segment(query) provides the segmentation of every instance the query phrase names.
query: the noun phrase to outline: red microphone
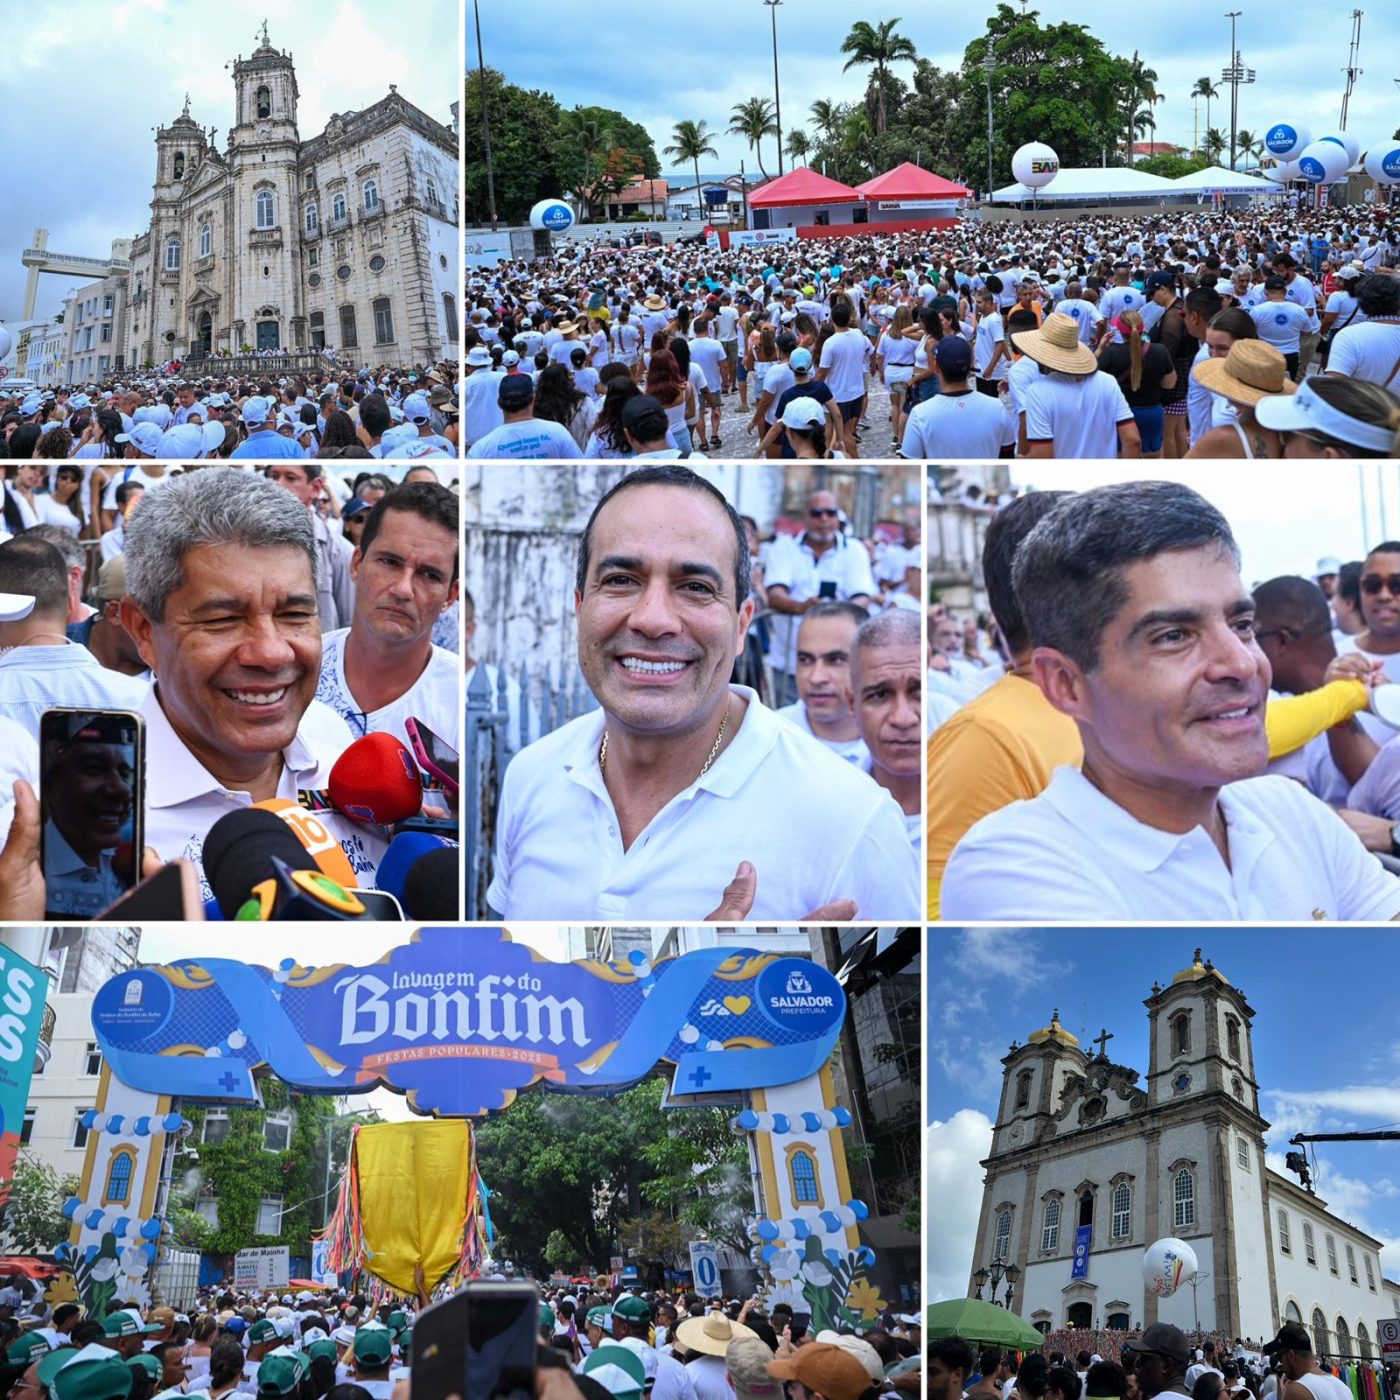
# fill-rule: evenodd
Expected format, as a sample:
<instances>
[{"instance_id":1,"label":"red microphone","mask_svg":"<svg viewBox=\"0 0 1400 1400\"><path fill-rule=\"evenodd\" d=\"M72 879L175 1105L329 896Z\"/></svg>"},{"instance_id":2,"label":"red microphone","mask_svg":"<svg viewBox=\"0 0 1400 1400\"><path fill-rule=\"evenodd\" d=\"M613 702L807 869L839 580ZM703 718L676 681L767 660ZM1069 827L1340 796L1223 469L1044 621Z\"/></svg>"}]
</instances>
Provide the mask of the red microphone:
<instances>
[{"instance_id":1,"label":"red microphone","mask_svg":"<svg viewBox=\"0 0 1400 1400\"><path fill-rule=\"evenodd\" d=\"M421 812L423 797L422 780L410 752L398 738L386 732L370 733L353 742L337 759L330 772L327 792L332 805L340 812L358 822L388 826Z\"/></svg>"}]
</instances>

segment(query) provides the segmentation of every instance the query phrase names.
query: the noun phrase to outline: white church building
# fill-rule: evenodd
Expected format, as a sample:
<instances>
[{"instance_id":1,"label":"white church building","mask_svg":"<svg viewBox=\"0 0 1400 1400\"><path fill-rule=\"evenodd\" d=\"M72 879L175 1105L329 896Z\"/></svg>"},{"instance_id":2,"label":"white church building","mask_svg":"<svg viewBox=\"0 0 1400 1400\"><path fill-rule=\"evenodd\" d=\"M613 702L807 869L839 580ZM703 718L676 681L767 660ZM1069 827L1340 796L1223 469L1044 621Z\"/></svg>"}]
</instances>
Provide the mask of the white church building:
<instances>
[{"instance_id":1,"label":"white church building","mask_svg":"<svg viewBox=\"0 0 1400 1400\"><path fill-rule=\"evenodd\" d=\"M1043 1331L1068 1327L1127 1330L1163 1321L1191 1330L1264 1341L1287 1319L1304 1323L1318 1351L1335 1356L1377 1356L1377 1320L1400 1315L1400 1289L1382 1278L1379 1241L1329 1212L1324 1200L1267 1167L1252 1044L1253 1010L1245 995L1197 951L1193 963L1144 998L1151 1035L1147 1074L1111 1061L1107 1032L1085 1048L1059 1022L1058 1014L1003 1057L1004 1072L971 1269L1002 1277L1014 1267L1014 1310ZM1145 1287L1141 1260L1146 1246L1167 1235L1189 1242L1200 1261L1197 1283L1161 1300Z\"/></svg>"}]
</instances>

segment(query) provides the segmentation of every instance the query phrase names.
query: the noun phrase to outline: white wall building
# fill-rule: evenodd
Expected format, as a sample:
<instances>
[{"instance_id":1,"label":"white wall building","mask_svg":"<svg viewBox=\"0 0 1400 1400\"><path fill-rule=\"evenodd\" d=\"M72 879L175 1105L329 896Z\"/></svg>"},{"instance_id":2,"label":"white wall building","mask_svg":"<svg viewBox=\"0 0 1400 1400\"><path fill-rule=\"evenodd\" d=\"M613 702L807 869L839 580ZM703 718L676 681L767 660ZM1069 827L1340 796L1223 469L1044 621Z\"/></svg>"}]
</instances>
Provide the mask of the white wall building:
<instances>
[{"instance_id":1,"label":"white wall building","mask_svg":"<svg viewBox=\"0 0 1400 1400\"><path fill-rule=\"evenodd\" d=\"M91 1025L92 993L51 993L49 999L56 1016L48 1064L33 1077L20 1141L31 1156L52 1166L59 1175L82 1173L88 1136L78 1121L82 1113L97 1106L102 1060Z\"/></svg>"},{"instance_id":2,"label":"white wall building","mask_svg":"<svg viewBox=\"0 0 1400 1400\"><path fill-rule=\"evenodd\" d=\"M15 349L14 371L18 376L30 379L43 387L64 382L67 336L65 323L53 320L29 322L17 332L17 343Z\"/></svg>"},{"instance_id":3,"label":"white wall building","mask_svg":"<svg viewBox=\"0 0 1400 1400\"><path fill-rule=\"evenodd\" d=\"M1326 1202L1267 1168L1252 1051L1253 1007L1198 951L1192 965L1146 996L1151 1048L1147 1075L1109 1060L1106 1033L1089 1052L1053 1016L1049 1025L1009 1048L1005 1068L971 1273L1011 1263L1021 1270L1014 1293L1014 1310L1044 1330L1066 1327L1131 1329L1158 1321L1262 1342L1286 1319L1304 1323L1321 1353L1375 1355L1375 1320L1400 1313L1400 1289L1384 1287L1379 1257L1381 1242L1327 1211ZM1164 1300L1146 1292L1141 1265L1144 1248L1165 1235L1185 1239L1198 1255L1200 1282ZM1076 1235L1088 1230L1088 1268L1074 1278Z\"/></svg>"},{"instance_id":4,"label":"white wall building","mask_svg":"<svg viewBox=\"0 0 1400 1400\"><path fill-rule=\"evenodd\" d=\"M112 276L74 289L65 300L62 330L64 334L61 381L70 384L90 384L103 380L113 371L123 368L127 280L125 276Z\"/></svg>"}]
</instances>

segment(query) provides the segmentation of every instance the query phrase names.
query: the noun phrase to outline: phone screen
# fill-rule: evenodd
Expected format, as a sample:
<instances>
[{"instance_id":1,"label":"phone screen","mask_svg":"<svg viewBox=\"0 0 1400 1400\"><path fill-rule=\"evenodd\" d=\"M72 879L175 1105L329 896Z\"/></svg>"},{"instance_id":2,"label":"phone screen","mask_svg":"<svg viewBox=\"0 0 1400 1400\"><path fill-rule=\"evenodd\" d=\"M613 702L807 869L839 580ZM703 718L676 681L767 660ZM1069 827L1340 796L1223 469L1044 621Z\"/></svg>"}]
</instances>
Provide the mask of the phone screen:
<instances>
[{"instance_id":1,"label":"phone screen","mask_svg":"<svg viewBox=\"0 0 1400 1400\"><path fill-rule=\"evenodd\" d=\"M830 580L820 582L818 596L823 599L835 599L837 595L837 585L835 581Z\"/></svg>"},{"instance_id":2,"label":"phone screen","mask_svg":"<svg viewBox=\"0 0 1400 1400\"><path fill-rule=\"evenodd\" d=\"M144 732L142 718L133 712L56 709L43 712L40 733L41 857L48 915L74 919L92 919L137 884L143 845L144 765Z\"/></svg>"},{"instance_id":3,"label":"phone screen","mask_svg":"<svg viewBox=\"0 0 1400 1400\"><path fill-rule=\"evenodd\" d=\"M412 723L414 735L431 765L429 769L436 777L449 779L453 789L457 787L459 780L459 753L455 749L420 720L414 719Z\"/></svg>"},{"instance_id":4,"label":"phone screen","mask_svg":"<svg viewBox=\"0 0 1400 1400\"><path fill-rule=\"evenodd\" d=\"M467 1286L468 1304L468 1341L466 1395L479 1400L533 1400L537 1326L540 1314L536 1291L528 1285L485 1283Z\"/></svg>"}]
</instances>

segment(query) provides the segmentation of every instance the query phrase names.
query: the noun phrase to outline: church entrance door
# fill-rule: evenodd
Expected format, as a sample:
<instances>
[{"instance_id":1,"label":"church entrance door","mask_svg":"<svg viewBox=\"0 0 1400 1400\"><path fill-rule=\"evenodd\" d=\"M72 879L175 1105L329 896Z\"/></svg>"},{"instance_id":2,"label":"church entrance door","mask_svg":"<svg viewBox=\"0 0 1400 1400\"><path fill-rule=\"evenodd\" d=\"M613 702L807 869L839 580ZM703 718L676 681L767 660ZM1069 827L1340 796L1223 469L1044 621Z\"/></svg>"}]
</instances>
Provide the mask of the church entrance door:
<instances>
[{"instance_id":1,"label":"church entrance door","mask_svg":"<svg viewBox=\"0 0 1400 1400\"><path fill-rule=\"evenodd\" d=\"M279 323L275 321L259 321L257 325L257 344L256 348L260 351L269 350L276 350L280 348L280 332Z\"/></svg>"},{"instance_id":2,"label":"church entrance door","mask_svg":"<svg viewBox=\"0 0 1400 1400\"><path fill-rule=\"evenodd\" d=\"M1067 1325L1071 1328L1088 1329L1092 1327L1092 1305L1087 1302L1077 1302L1070 1305L1067 1312Z\"/></svg>"}]
</instances>

